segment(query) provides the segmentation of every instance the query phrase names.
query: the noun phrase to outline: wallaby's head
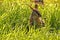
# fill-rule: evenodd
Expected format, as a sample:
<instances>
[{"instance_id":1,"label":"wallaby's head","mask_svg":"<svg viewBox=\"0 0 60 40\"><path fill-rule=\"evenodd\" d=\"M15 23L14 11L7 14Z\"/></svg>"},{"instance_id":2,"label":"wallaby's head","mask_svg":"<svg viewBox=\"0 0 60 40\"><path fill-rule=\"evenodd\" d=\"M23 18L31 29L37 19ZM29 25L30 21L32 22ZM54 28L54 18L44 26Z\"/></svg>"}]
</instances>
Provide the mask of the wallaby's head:
<instances>
[{"instance_id":1,"label":"wallaby's head","mask_svg":"<svg viewBox=\"0 0 60 40\"><path fill-rule=\"evenodd\" d=\"M44 0L34 0L32 1L36 4L40 4L44 5Z\"/></svg>"},{"instance_id":2,"label":"wallaby's head","mask_svg":"<svg viewBox=\"0 0 60 40\"><path fill-rule=\"evenodd\" d=\"M40 0L38 1L42 4L44 4L43 0Z\"/></svg>"}]
</instances>

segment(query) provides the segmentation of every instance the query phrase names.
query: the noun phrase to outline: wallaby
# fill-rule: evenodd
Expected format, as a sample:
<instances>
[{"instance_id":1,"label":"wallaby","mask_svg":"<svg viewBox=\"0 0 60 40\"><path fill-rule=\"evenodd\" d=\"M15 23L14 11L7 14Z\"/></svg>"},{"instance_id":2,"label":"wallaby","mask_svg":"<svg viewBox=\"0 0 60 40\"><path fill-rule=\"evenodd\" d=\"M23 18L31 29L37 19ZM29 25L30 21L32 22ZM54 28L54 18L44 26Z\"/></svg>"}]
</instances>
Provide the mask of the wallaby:
<instances>
[{"instance_id":1,"label":"wallaby","mask_svg":"<svg viewBox=\"0 0 60 40\"><path fill-rule=\"evenodd\" d=\"M40 25L44 26L45 23L44 22L42 19L42 17L39 11L38 10L38 5L36 3L34 8L33 9L30 5L29 7L32 9L32 13L30 17L30 25L33 25L35 21L38 25Z\"/></svg>"}]
</instances>

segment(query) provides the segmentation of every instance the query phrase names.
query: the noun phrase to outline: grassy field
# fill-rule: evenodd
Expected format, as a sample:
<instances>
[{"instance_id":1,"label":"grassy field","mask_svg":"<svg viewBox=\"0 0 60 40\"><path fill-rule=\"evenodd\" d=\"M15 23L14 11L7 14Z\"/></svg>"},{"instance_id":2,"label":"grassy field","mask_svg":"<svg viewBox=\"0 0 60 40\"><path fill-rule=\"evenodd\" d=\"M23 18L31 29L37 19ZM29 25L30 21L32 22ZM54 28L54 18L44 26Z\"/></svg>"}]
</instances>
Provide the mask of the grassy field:
<instances>
[{"instance_id":1,"label":"grassy field","mask_svg":"<svg viewBox=\"0 0 60 40\"><path fill-rule=\"evenodd\" d=\"M29 4L31 2L27 0L24 0L27 2L24 2L23 0L21 1L22 0L18 1L20 0L16 1L12 0L14 1L10 0L11 1L7 0L2 1L4 0L1 1L3 2L0 2L0 40L60 40L60 7L58 3L59 2L53 3L45 3L44 7L43 8L40 4L39 9L39 10L42 16L42 17L45 21L45 27L38 28L35 26L30 26L29 23L29 18L31 14L32 10L26 5L24 4L27 3ZM32 7L34 7L33 4ZM45 18L47 19L44 19ZM29 28L29 29L28 30L28 28Z\"/></svg>"}]
</instances>

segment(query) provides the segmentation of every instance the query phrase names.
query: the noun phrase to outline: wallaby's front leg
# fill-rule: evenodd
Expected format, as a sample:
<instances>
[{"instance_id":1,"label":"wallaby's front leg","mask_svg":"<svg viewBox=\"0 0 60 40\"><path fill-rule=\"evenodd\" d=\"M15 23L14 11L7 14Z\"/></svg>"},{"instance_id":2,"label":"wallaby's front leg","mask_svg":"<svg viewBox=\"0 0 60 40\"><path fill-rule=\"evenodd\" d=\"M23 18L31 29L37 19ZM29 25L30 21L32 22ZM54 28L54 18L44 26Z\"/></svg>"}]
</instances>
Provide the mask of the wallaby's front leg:
<instances>
[{"instance_id":1,"label":"wallaby's front leg","mask_svg":"<svg viewBox=\"0 0 60 40\"><path fill-rule=\"evenodd\" d=\"M45 26L45 24L44 20L40 17L38 17L37 22L43 26Z\"/></svg>"}]
</instances>

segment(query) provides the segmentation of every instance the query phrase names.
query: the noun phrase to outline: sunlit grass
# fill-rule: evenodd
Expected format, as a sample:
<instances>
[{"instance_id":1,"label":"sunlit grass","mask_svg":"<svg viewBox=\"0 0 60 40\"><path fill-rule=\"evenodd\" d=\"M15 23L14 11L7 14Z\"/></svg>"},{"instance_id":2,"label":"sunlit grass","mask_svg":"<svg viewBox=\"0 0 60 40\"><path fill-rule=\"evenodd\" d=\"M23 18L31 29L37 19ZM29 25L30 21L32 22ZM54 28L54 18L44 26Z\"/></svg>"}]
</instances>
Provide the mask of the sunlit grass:
<instances>
[{"instance_id":1,"label":"sunlit grass","mask_svg":"<svg viewBox=\"0 0 60 40\"><path fill-rule=\"evenodd\" d=\"M30 26L29 23L29 18L31 14L32 10L26 5L25 5L23 1L21 5L21 2L19 5L19 1L15 1L14 3L14 0L13 1L11 0L12 1L7 0L9 1L4 0L2 4L0 6L0 40L60 40L60 8L57 4L57 7L56 5L51 3L52 4L48 4L43 7L43 9L40 5L39 8L39 10L41 14L43 19L46 18L45 21L45 27L40 28L36 27L35 29L35 26ZM27 2L28 4L28 1ZM22 6L22 4L23 4L23 5ZM28 28L29 28L29 29L28 30Z\"/></svg>"}]
</instances>

